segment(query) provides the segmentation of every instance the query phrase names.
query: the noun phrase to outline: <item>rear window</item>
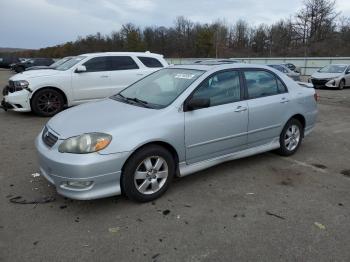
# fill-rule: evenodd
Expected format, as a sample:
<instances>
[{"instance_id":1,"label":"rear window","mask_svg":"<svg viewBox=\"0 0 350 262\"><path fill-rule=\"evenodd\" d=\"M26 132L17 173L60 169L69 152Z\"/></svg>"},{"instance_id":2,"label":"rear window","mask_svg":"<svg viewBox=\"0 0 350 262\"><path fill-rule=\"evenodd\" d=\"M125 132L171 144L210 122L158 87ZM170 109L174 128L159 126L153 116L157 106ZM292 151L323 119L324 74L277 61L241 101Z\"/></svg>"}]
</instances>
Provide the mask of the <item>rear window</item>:
<instances>
[{"instance_id":1,"label":"rear window","mask_svg":"<svg viewBox=\"0 0 350 262\"><path fill-rule=\"evenodd\" d=\"M162 68L163 66L160 61L155 58L149 57L138 57L138 58L146 67L153 68Z\"/></svg>"}]
</instances>

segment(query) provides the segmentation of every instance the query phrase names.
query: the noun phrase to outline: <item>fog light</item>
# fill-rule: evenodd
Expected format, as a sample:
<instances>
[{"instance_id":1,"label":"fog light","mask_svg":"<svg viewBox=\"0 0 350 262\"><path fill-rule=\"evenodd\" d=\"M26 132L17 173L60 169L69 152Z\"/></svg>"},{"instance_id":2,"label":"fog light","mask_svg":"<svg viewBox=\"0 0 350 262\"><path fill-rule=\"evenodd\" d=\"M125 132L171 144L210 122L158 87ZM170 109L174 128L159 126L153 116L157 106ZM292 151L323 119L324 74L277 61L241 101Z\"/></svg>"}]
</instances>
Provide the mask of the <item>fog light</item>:
<instances>
[{"instance_id":1,"label":"fog light","mask_svg":"<svg viewBox=\"0 0 350 262\"><path fill-rule=\"evenodd\" d=\"M68 182L64 182L61 184L65 187L67 187L79 189L83 189L91 186L93 182L91 181L66 181Z\"/></svg>"}]
</instances>

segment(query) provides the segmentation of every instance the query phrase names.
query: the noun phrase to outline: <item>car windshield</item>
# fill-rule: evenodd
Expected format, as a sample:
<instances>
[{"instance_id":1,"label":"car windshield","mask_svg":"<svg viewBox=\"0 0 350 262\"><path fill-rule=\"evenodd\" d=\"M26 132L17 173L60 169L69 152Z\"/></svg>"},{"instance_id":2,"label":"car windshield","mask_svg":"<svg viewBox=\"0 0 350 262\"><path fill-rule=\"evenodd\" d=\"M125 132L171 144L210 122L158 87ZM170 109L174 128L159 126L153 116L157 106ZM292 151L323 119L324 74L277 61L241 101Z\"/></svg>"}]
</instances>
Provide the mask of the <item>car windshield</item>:
<instances>
[{"instance_id":1,"label":"car windshield","mask_svg":"<svg viewBox=\"0 0 350 262\"><path fill-rule=\"evenodd\" d=\"M324 73L343 73L347 67L346 65L330 65L326 66L319 70L319 72Z\"/></svg>"},{"instance_id":2,"label":"car windshield","mask_svg":"<svg viewBox=\"0 0 350 262\"><path fill-rule=\"evenodd\" d=\"M205 71L188 69L170 68L162 69L138 81L111 98L116 100L151 108L164 108L170 104L187 88L200 76L205 72Z\"/></svg>"},{"instance_id":3,"label":"car windshield","mask_svg":"<svg viewBox=\"0 0 350 262\"><path fill-rule=\"evenodd\" d=\"M56 67L55 69L58 70L64 71L69 69L87 57L83 56L76 56L78 57L74 57L70 59L62 64Z\"/></svg>"},{"instance_id":4,"label":"car windshield","mask_svg":"<svg viewBox=\"0 0 350 262\"><path fill-rule=\"evenodd\" d=\"M52 64L51 66L50 64L50 67L55 68L65 63L73 57L66 57L61 59L60 59Z\"/></svg>"}]
</instances>

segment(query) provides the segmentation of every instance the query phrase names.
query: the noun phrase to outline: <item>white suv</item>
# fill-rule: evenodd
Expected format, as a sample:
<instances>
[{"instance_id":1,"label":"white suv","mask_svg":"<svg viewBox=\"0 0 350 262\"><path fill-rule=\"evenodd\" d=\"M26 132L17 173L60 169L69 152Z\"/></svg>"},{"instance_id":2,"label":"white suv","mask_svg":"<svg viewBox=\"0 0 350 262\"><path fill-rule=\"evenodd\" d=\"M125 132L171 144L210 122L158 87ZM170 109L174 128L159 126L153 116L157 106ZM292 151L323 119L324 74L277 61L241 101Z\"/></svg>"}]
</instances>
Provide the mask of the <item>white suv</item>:
<instances>
[{"instance_id":1,"label":"white suv","mask_svg":"<svg viewBox=\"0 0 350 262\"><path fill-rule=\"evenodd\" d=\"M134 82L155 71L168 65L162 55L147 52L143 53L129 52L106 52L104 53L96 53L84 54L74 57L63 64L53 69L48 69L27 71L17 74L10 78L9 85L4 88L3 92L4 98L1 104L4 109L10 109L16 111L25 112L32 111L41 116L51 116L61 111L64 107L68 107L91 101L102 99L117 93Z\"/></svg>"}]
</instances>

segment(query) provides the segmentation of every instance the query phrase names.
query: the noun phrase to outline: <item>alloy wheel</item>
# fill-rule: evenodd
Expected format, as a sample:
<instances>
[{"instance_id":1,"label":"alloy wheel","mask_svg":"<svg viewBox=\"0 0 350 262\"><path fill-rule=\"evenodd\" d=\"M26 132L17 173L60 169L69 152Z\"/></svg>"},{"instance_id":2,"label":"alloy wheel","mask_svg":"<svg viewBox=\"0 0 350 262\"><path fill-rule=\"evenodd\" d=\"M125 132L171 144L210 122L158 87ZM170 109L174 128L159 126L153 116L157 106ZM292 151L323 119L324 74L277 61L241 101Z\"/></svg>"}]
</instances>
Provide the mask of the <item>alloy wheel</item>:
<instances>
[{"instance_id":1,"label":"alloy wheel","mask_svg":"<svg viewBox=\"0 0 350 262\"><path fill-rule=\"evenodd\" d=\"M60 110L62 106L61 103L60 97L56 94L51 92L45 92L38 98L37 105L38 109L42 112L47 113L54 113Z\"/></svg>"},{"instance_id":2,"label":"alloy wheel","mask_svg":"<svg viewBox=\"0 0 350 262\"><path fill-rule=\"evenodd\" d=\"M151 156L143 160L138 166L134 174L134 183L137 190L142 194L147 194L145 195L153 194L159 191L163 187L166 182L169 173L169 169L165 159L159 156Z\"/></svg>"},{"instance_id":3,"label":"alloy wheel","mask_svg":"<svg viewBox=\"0 0 350 262\"><path fill-rule=\"evenodd\" d=\"M285 132L284 143L287 150L292 151L298 146L300 139L301 135L299 127L296 125L291 125L287 130L286 134Z\"/></svg>"},{"instance_id":4,"label":"alloy wheel","mask_svg":"<svg viewBox=\"0 0 350 262\"><path fill-rule=\"evenodd\" d=\"M169 171L168 166L166 162L163 157L157 156L151 156L153 157L148 157L141 162L138 166L134 175L134 182L137 190L142 194L148 195L153 194L159 191L164 185L168 177Z\"/></svg>"}]
</instances>

